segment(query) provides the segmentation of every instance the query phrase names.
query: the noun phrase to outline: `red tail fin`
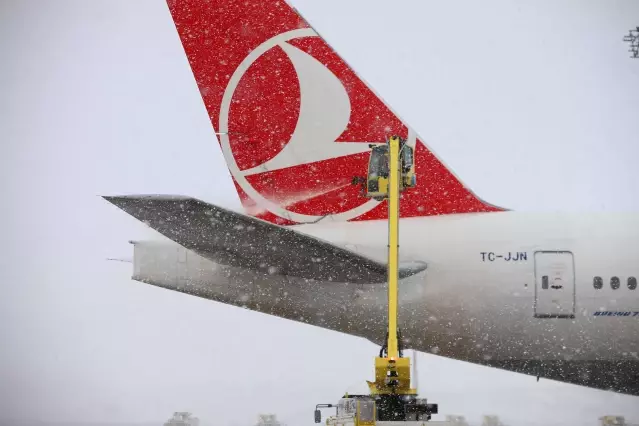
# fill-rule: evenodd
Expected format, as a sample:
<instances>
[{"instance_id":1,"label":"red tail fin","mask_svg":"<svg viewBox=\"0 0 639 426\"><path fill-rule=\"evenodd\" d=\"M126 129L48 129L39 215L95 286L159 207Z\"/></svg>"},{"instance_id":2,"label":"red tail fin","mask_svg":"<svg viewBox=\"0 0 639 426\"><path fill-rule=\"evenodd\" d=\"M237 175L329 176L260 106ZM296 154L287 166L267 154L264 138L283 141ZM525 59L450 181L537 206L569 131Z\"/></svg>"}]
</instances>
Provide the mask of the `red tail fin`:
<instances>
[{"instance_id":1,"label":"red tail fin","mask_svg":"<svg viewBox=\"0 0 639 426\"><path fill-rule=\"evenodd\" d=\"M280 224L312 222L328 215L336 220L364 220L386 218L386 203L365 198L351 182L353 177L366 175L369 152L368 143L382 143L390 133L402 136L415 148L417 187L402 195L401 217L502 210L478 199L445 167L419 139L284 0L168 0L169 7L213 125L219 132L221 146L241 200L249 214Z\"/></svg>"}]
</instances>

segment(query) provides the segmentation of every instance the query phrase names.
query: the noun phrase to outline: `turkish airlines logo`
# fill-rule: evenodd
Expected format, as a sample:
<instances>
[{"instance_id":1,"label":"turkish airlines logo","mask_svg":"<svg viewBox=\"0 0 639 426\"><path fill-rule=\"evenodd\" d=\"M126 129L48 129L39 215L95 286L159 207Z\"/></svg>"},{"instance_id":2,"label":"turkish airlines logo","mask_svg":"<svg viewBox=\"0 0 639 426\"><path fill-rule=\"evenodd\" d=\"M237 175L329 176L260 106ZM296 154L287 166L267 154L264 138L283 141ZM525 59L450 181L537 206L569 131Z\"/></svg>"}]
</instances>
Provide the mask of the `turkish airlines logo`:
<instances>
[{"instance_id":1,"label":"turkish airlines logo","mask_svg":"<svg viewBox=\"0 0 639 426\"><path fill-rule=\"evenodd\" d=\"M352 178L353 158L358 160L357 170L361 170L369 151L368 143L378 143L384 140L369 140L337 141L351 123L357 120L358 111L352 111L351 101L342 81L321 62L312 55L290 43L319 35L310 28L302 28L280 34L264 42L248 54L231 76L223 96L220 110L219 129L222 150L231 173L237 183L257 207L298 223L318 221L327 215L295 211L294 206L298 203L327 197L327 202L343 205L340 212L330 214L331 219L342 221L353 219L373 209L379 202L358 196L356 202L338 199L345 194ZM283 54L277 57L272 53L277 47L291 63L298 84L272 84L277 87L260 86L260 81L270 77L250 71L253 65L267 57L281 62ZM242 125L260 135L259 140L243 139L241 125L236 124L241 119L234 119L234 109L241 109L243 103L251 105L246 113L250 118ZM307 170L316 170L329 162L325 173L316 173L310 186L300 182L291 181L291 175L283 182L287 170L295 171L295 179L305 180ZM415 134L409 128L408 143L414 147L416 140ZM262 71L280 73L279 69L267 68ZM291 96L290 92L298 90L300 95ZM278 136L285 140L276 143ZM289 100L279 103L281 97ZM287 122L291 128L286 132ZM390 132L396 129L385 129Z\"/></svg>"}]
</instances>

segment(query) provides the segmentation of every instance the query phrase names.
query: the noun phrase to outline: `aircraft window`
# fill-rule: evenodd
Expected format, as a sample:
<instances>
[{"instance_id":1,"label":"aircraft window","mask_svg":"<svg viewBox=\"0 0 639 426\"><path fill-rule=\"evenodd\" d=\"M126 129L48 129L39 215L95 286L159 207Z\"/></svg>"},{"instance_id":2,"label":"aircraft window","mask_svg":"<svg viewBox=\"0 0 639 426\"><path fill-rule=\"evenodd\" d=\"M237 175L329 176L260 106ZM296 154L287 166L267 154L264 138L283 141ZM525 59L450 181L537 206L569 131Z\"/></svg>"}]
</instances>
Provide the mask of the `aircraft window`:
<instances>
[{"instance_id":1,"label":"aircraft window","mask_svg":"<svg viewBox=\"0 0 639 426\"><path fill-rule=\"evenodd\" d=\"M620 285L620 279L617 277L612 277L610 283L612 289L614 290L619 289Z\"/></svg>"},{"instance_id":2,"label":"aircraft window","mask_svg":"<svg viewBox=\"0 0 639 426\"><path fill-rule=\"evenodd\" d=\"M407 145L406 145L402 148L401 152L402 156L402 166L403 164L402 171L405 173L409 172L413 163L413 151L411 147Z\"/></svg>"},{"instance_id":3,"label":"aircraft window","mask_svg":"<svg viewBox=\"0 0 639 426\"><path fill-rule=\"evenodd\" d=\"M387 150L387 146L381 146L373 148L369 166L369 173L375 177L379 176L387 178L389 175L389 168Z\"/></svg>"},{"instance_id":4,"label":"aircraft window","mask_svg":"<svg viewBox=\"0 0 639 426\"><path fill-rule=\"evenodd\" d=\"M603 280L601 277L595 276L593 282L594 288L598 290L598 289L602 289L603 285Z\"/></svg>"},{"instance_id":5,"label":"aircraft window","mask_svg":"<svg viewBox=\"0 0 639 426\"><path fill-rule=\"evenodd\" d=\"M629 277L627 283L628 288L631 290L635 290L637 287L637 279L634 277Z\"/></svg>"}]
</instances>

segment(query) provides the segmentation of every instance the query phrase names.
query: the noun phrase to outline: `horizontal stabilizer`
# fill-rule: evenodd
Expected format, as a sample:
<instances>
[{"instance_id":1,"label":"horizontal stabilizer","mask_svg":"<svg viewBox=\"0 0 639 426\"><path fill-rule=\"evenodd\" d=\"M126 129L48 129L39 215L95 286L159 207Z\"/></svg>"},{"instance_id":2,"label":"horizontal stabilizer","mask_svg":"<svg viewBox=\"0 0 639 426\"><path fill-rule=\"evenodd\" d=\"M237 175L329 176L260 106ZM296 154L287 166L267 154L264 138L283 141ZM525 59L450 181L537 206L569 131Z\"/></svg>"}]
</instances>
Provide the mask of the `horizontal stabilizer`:
<instances>
[{"instance_id":1,"label":"horizontal stabilizer","mask_svg":"<svg viewBox=\"0 0 639 426\"><path fill-rule=\"evenodd\" d=\"M343 282L364 284L385 282L387 278L386 265L348 250L291 229L238 213L189 197L165 195L134 195L130 196L104 196L105 199L175 242L218 264L240 267L273 275L282 275L321 281ZM422 271L427 267L424 263L412 262L399 270L401 279Z\"/></svg>"}]
</instances>

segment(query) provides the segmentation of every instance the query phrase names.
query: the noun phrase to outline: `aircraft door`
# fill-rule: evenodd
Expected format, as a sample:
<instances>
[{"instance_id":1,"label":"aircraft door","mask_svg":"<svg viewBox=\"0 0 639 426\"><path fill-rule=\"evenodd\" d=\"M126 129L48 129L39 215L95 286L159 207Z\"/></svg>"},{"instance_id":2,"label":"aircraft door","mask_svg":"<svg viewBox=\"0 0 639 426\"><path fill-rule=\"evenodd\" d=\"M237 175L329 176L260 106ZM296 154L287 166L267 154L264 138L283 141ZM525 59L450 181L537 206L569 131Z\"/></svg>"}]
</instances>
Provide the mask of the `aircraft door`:
<instances>
[{"instance_id":1,"label":"aircraft door","mask_svg":"<svg viewBox=\"0 0 639 426\"><path fill-rule=\"evenodd\" d=\"M574 318L575 306L575 278L573 253L566 251L540 251L535 253L535 295L534 316L538 318Z\"/></svg>"}]
</instances>

